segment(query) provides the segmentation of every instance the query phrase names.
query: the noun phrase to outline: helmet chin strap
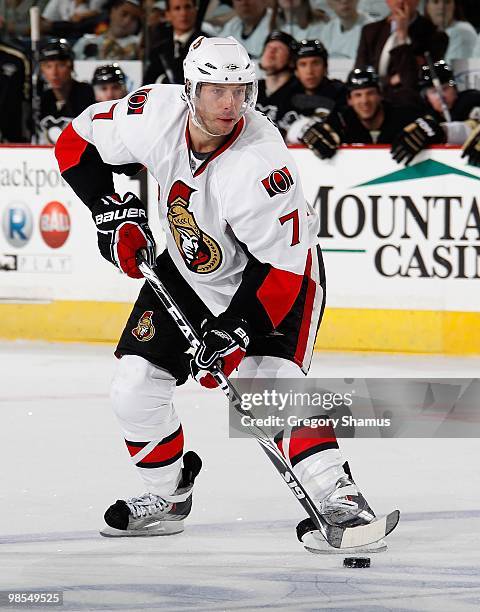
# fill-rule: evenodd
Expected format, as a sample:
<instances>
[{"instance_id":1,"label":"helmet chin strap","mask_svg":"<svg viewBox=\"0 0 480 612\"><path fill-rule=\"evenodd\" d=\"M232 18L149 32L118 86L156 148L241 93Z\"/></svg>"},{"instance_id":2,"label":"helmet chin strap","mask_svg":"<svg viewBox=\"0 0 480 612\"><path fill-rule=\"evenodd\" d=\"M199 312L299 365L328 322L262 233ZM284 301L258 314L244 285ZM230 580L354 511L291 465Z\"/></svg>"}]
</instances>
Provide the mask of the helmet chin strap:
<instances>
[{"instance_id":1,"label":"helmet chin strap","mask_svg":"<svg viewBox=\"0 0 480 612\"><path fill-rule=\"evenodd\" d=\"M192 118L193 123L201 130L205 133L210 136L215 137L225 136L225 134L215 134L211 132L208 131L200 122L197 118L195 114L190 111L190 115Z\"/></svg>"}]
</instances>

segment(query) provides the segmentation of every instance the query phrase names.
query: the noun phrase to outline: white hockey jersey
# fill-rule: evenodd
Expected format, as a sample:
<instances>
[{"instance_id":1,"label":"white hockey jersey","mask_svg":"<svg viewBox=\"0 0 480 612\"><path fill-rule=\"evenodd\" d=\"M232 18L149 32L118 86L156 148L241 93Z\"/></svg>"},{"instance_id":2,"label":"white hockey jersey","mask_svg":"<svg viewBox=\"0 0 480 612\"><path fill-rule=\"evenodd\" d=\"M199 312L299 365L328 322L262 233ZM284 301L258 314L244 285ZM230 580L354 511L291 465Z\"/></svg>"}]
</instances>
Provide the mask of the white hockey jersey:
<instances>
[{"instance_id":1,"label":"white hockey jersey","mask_svg":"<svg viewBox=\"0 0 480 612\"><path fill-rule=\"evenodd\" d=\"M104 162L115 165L139 162L147 168L159 185L158 211L166 234L169 254L183 277L216 315L225 310L242 280L242 274L250 255L279 271L304 276L310 249L317 244L318 217L305 200L296 166L278 131L265 116L256 111L249 111L239 122L225 144L203 162L197 161L190 151L187 104L182 95L183 87L176 85L148 85L119 101L93 104L72 122L73 128L80 137L95 146Z\"/></svg>"}]
</instances>

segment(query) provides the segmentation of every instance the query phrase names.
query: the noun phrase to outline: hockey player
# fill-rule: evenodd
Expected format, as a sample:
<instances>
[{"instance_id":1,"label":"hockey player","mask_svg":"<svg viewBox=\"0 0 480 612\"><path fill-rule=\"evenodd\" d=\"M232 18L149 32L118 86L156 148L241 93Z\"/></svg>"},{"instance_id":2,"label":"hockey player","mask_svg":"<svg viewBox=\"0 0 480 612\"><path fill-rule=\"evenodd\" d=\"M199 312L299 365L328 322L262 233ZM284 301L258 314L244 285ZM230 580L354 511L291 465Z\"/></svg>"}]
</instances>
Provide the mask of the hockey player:
<instances>
[{"instance_id":1,"label":"hockey player","mask_svg":"<svg viewBox=\"0 0 480 612\"><path fill-rule=\"evenodd\" d=\"M93 90L90 84L76 81L72 76L73 70L74 54L66 39L51 39L41 48L39 57L42 76L49 88L44 91L41 96L40 121L40 132L39 139L41 144L54 144L61 132L71 120L95 101Z\"/></svg>"},{"instance_id":2,"label":"hockey player","mask_svg":"<svg viewBox=\"0 0 480 612\"><path fill-rule=\"evenodd\" d=\"M95 97L96 102L115 100L121 99L127 94L126 83L126 78L122 69L116 64L107 64L96 68L92 80L92 85L94 89Z\"/></svg>"},{"instance_id":3,"label":"hockey player","mask_svg":"<svg viewBox=\"0 0 480 612\"><path fill-rule=\"evenodd\" d=\"M258 94L256 108L265 114L280 129L281 133L285 134L285 121L292 108L291 99L297 84L294 74L295 56L298 44L290 34L281 31L273 30L266 39L260 65L265 75L265 79L260 79L258 85Z\"/></svg>"},{"instance_id":4,"label":"hockey player","mask_svg":"<svg viewBox=\"0 0 480 612\"><path fill-rule=\"evenodd\" d=\"M301 120L291 126L287 137L290 142L304 142L321 160L333 157L341 144L391 144L402 128L419 116L420 112L418 108L402 105L394 105L385 100L380 89L380 81L378 75L372 66L361 68L354 68L347 77L347 104L332 111L322 122Z\"/></svg>"},{"instance_id":5,"label":"hockey player","mask_svg":"<svg viewBox=\"0 0 480 612\"><path fill-rule=\"evenodd\" d=\"M468 138L472 130L480 120L480 91L474 90L458 91L454 73L448 64L442 60L434 64L435 71L441 85L441 96L434 86L430 69L428 65L421 67L420 72L419 85L421 94L425 101L426 107L425 114L414 122L406 126L399 135L392 148L392 155L398 163L404 162L407 166L419 152L432 144L463 144Z\"/></svg>"},{"instance_id":6,"label":"hockey player","mask_svg":"<svg viewBox=\"0 0 480 612\"><path fill-rule=\"evenodd\" d=\"M199 38L192 45L184 63L185 85L148 85L116 103L95 103L68 126L57 143L56 154L62 175L91 211L97 231L99 248L103 257L131 277L142 278L134 257L138 249L144 248L153 264L156 246L148 224L145 204L132 194L115 195L111 170L131 172L141 164L147 168L160 185L159 210L168 248L156 259L156 271L201 336L201 345L193 359L185 354L188 344L147 283L143 286L117 347L118 367L112 386L113 406L129 451L147 490L142 496L119 500L106 511L104 536L164 535L180 532L191 507L193 481L201 468L200 458L191 451L183 455L183 430L172 402L175 388L191 374L205 387L216 386L208 369L220 355L226 376L237 368L242 377L302 377L308 371L316 333L324 308L325 284L318 239L318 218L305 201L297 168L279 133L266 117L254 110L257 86L254 67L244 48L232 38ZM373 514L342 466L343 462L333 431L312 428L309 437L297 440L295 430L283 432L283 452L329 522L352 526L373 519Z\"/></svg>"}]
</instances>

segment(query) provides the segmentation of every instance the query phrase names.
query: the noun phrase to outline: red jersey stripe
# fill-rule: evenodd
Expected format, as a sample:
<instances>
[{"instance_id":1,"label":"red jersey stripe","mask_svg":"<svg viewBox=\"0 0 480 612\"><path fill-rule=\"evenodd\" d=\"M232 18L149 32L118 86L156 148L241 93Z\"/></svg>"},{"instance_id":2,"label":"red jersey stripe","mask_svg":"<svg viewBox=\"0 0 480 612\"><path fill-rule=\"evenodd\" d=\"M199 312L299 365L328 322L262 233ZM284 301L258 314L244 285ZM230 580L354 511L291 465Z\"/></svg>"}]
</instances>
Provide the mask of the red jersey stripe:
<instances>
[{"instance_id":1,"label":"red jersey stripe","mask_svg":"<svg viewBox=\"0 0 480 612\"><path fill-rule=\"evenodd\" d=\"M305 299L302 321L297 342L297 345L294 357L294 362L301 367L303 363L309 336L311 321L316 290L316 283L310 277L312 262L312 253L310 248L308 254L305 275L308 279L307 291Z\"/></svg>"},{"instance_id":2,"label":"red jersey stripe","mask_svg":"<svg viewBox=\"0 0 480 612\"><path fill-rule=\"evenodd\" d=\"M180 429L176 437L166 442L161 442L147 455L142 460L142 464L151 463L163 462L173 458L183 451L184 441L183 430Z\"/></svg>"},{"instance_id":3,"label":"red jersey stripe","mask_svg":"<svg viewBox=\"0 0 480 612\"><path fill-rule=\"evenodd\" d=\"M78 164L86 148L89 143L82 138L74 129L71 122L63 131L57 141L55 148L55 153L61 174Z\"/></svg>"},{"instance_id":4,"label":"red jersey stripe","mask_svg":"<svg viewBox=\"0 0 480 612\"><path fill-rule=\"evenodd\" d=\"M271 321L274 328L278 327L288 313L291 309L297 297L301 287L303 276L288 271L277 269L272 267L268 273L262 284L257 291L257 297L261 303Z\"/></svg>"}]
</instances>

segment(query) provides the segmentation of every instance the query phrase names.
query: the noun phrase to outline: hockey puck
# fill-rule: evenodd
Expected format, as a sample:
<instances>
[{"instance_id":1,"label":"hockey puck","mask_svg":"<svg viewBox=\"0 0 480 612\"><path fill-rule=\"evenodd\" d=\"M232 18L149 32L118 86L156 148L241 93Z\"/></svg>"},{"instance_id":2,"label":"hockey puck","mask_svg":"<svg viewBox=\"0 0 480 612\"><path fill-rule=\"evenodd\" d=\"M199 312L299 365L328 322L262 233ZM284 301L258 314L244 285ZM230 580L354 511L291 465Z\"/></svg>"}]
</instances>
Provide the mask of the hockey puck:
<instances>
[{"instance_id":1,"label":"hockey puck","mask_svg":"<svg viewBox=\"0 0 480 612\"><path fill-rule=\"evenodd\" d=\"M344 559L343 566L349 568L366 568L370 567L371 562L371 558L353 557L349 557Z\"/></svg>"}]
</instances>

